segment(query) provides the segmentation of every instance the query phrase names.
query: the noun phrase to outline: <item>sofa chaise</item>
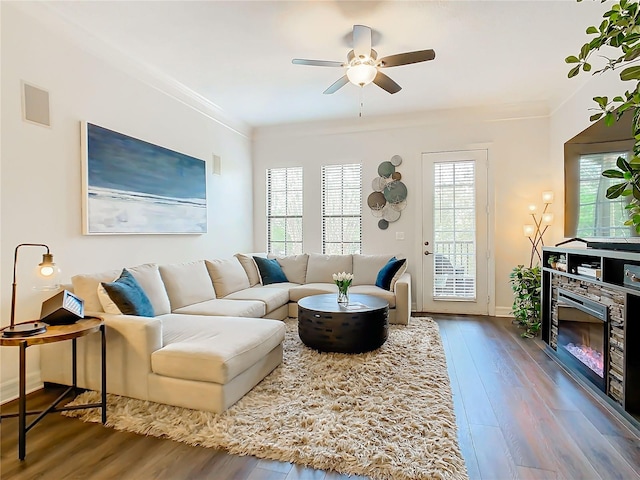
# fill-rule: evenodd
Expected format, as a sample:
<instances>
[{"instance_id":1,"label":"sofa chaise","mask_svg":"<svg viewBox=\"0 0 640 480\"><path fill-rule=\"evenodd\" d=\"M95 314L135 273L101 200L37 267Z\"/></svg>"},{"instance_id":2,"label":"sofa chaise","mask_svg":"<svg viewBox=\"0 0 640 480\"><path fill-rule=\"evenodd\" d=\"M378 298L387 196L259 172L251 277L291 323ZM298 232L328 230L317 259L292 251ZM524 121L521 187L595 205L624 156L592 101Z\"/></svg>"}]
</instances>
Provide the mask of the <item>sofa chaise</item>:
<instances>
[{"instance_id":1,"label":"sofa chaise","mask_svg":"<svg viewBox=\"0 0 640 480\"><path fill-rule=\"evenodd\" d=\"M390 322L406 324L409 320L411 301L411 279L405 268L396 271L387 289L375 285L380 271L390 261L391 255L321 255L313 253L286 257L240 254L228 259L199 260L185 263L164 265L146 264L126 269L149 301L153 314L145 316L122 312L104 291L125 271L117 270L73 276L71 289L85 301L85 315L103 318L107 328L107 392L119 395L200 410L221 413L241 398L282 362L285 327L281 319L297 316L297 301L305 296L338 292L331 275L344 271L355 274L350 292L376 295L390 302ZM41 350L41 370L43 382L71 385L71 348L67 341L43 346ZM82 338L77 341L78 387L100 390L100 341L96 335ZM258 268L254 256L262 258L271 265L277 264L284 276L277 283L268 283L268 275Z\"/></svg>"}]
</instances>

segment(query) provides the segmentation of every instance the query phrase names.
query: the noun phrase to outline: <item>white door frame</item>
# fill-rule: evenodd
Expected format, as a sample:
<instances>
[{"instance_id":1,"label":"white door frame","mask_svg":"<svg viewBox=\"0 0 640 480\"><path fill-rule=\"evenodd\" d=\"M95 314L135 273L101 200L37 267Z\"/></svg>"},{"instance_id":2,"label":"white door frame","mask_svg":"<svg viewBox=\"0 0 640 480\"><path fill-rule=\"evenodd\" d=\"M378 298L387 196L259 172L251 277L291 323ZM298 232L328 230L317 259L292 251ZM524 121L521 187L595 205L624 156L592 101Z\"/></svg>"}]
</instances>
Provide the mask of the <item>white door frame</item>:
<instances>
[{"instance_id":1,"label":"white door frame","mask_svg":"<svg viewBox=\"0 0 640 480\"><path fill-rule=\"evenodd\" d=\"M454 152L473 150L487 150L487 237L488 261L487 270L488 314L494 317L496 312L495 285L495 253L494 249L495 241L495 190L494 177L491 159L491 143L471 144L461 148L455 148L444 150L424 151L420 153L419 184L424 175L422 158L424 154ZM424 263L422 258L424 250L422 232L424 213L424 196L431 193L420 188L420 206L416 210L415 222L417 243L415 249L416 267L416 285L415 290L417 311L424 312L424 289L422 284L424 276Z\"/></svg>"}]
</instances>

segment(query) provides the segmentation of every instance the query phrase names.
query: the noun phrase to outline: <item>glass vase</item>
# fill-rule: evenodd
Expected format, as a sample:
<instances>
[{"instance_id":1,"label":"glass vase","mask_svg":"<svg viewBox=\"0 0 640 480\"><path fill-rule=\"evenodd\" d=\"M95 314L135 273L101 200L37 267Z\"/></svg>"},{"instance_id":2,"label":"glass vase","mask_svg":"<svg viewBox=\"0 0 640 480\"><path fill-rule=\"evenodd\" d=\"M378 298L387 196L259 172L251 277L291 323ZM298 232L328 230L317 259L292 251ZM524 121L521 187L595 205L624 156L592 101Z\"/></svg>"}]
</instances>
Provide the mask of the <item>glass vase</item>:
<instances>
[{"instance_id":1,"label":"glass vase","mask_svg":"<svg viewBox=\"0 0 640 480\"><path fill-rule=\"evenodd\" d=\"M343 306L347 306L349 302L348 291L348 289L341 290L339 289L337 298L337 302L338 304Z\"/></svg>"}]
</instances>

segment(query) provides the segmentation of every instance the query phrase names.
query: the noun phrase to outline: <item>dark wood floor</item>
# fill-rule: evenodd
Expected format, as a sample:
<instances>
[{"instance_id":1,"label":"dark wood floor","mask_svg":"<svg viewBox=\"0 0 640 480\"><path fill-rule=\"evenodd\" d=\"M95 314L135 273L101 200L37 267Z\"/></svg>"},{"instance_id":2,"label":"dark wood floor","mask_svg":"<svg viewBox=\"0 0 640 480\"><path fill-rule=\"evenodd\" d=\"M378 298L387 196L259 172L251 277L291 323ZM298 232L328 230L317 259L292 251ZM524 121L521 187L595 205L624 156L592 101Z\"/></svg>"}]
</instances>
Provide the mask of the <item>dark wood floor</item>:
<instances>
[{"instance_id":1,"label":"dark wood floor","mask_svg":"<svg viewBox=\"0 0 640 480\"><path fill-rule=\"evenodd\" d=\"M540 341L524 340L519 337L520 331L507 320L488 317L434 315L440 325L454 397L460 443L471 479L640 479L640 439L562 370L542 351ZM228 455L220 451L184 445L176 442L121 432L52 414L28 434L26 462L17 461L16 419L3 420L0 427L0 479L148 479L285 480L301 479L328 480L356 478L294 466L290 464ZM56 392L44 390L30 396L30 408L50 400ZM14 407L15 403L3 407L4 412Z\"/></svg>"}]
</instances>

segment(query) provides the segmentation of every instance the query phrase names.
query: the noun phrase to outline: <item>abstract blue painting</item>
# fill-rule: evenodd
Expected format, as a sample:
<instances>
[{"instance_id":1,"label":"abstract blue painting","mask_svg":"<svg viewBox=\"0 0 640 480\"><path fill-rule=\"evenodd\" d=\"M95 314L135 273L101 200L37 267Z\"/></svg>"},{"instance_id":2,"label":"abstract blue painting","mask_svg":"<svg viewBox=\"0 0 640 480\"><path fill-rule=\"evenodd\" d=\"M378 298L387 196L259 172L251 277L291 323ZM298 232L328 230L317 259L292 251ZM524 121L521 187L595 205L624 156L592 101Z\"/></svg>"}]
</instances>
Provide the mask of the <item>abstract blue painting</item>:
<instances>
[{"instance_id":1,"label":"abstract blue painting","mask_svg":"<svg viewBox=\"0 0 640 480\"><path fill-rule=\"evenodd\" d=\"M203 160L189 156L83 121L82 134L84 197L83 228L85 234L199 234L207 232L206 172L206 164Z\"/></svg>"}]
</instances>

